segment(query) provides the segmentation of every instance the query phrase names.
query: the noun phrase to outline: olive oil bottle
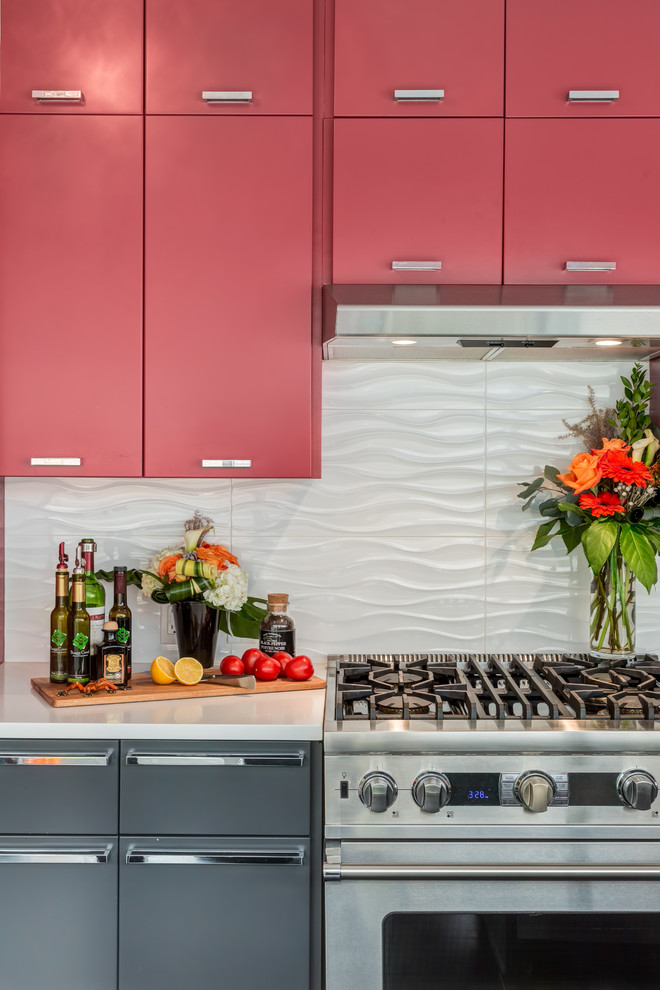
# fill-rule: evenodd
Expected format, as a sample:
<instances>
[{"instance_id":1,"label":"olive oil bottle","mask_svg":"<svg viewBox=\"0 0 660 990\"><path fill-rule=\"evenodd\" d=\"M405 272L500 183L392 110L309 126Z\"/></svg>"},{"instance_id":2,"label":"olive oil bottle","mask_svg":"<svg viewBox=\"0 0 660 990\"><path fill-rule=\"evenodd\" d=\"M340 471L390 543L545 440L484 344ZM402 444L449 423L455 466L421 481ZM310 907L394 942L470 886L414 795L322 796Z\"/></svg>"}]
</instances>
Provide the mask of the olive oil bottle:
<instances>
[{"instance_id":1,"label":"olive oil bottle","mask_svg":"<svg viewBox=\"0 0 660 990\"><path fill-rule=\"evenodd\" d=\"M85 606L85 571L77 558L72 577L72 599L68 622L68 664L67 679L69 683L79 682L84 685L90 680L90 618Z\"/></svg>"},{"instance_id":2,"label":"olive oil bottle","mask_svg":"<svg viewBox=\"0 0 660 990\"><path fill-rule=\"evenodd\" d=\"M56 591L55 606L50 614L50 681L54 683L66 683L68 672L68 636L69 602L69 584L68 557L65 553L65 545L62 541L59 546L59 562L56 569Z\"/></svg>"}]
</instances>

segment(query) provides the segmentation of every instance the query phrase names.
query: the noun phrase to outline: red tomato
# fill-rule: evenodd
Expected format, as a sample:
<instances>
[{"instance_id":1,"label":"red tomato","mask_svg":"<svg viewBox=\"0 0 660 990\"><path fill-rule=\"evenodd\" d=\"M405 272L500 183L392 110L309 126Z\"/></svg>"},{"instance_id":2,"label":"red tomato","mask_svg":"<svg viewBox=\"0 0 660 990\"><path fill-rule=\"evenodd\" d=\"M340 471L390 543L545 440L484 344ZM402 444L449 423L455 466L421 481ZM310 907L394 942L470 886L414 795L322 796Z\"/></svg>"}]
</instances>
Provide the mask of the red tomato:
<instances>
[{"instance_id":1,"label":"red tomato","mask_svg":"<svg viewBox=\"0 0 660 990\"><path fill-rule=\"evenodd\" d=\"M285 670L286 664L294 657L286 652L282 651L278 651L271 656L275 659L279 661L281 665L281 672L280 676L285 676Z\"/></svg>"},{"instance_id":2,"label":"red tomato","mask_svg":"<svg viewBox=\"0 0 660 990\"><path fill-rule=\"evenodd\" d=\"M281 671L281 667L279 661L269 656L264 655L258 658L254 666L253 672L255 677L260 680L267 681L276 679Z\"/></svg>"},{"instance_id":3,"label":"red tomato","mask_svg":"<svg viewBox=\"0 0 660 990\"><path fill-rule=\"evenodd\" d=\"M313 676L314 670L311 660L307 656L301 655L295 657L286 664L285 672L285 676L290 679L301 681L309 679Z\"/></svg>"},{"instance_id":4,"label":"red tomato","mask_svg":"<svg viewBox=\"0 0 660 990\"><path fill-rule=\"evenodd\" d=\"M245 667L245 674L254 675L254 668L257 660L265 656L259 649L255 648L247 649L241 657Z\"/></svg>"},{"instance_id":5,"label":"red tomato","mask_svg":"<svg viewBox=\"0 0 660 990\"><path fill-rule=\"evenodd\" d=\"M245 674L245 664L241 658L235 655L228 655L222 659L220 666L220 670L221 674L239 676Z\"/></svg>"}]
</instances>

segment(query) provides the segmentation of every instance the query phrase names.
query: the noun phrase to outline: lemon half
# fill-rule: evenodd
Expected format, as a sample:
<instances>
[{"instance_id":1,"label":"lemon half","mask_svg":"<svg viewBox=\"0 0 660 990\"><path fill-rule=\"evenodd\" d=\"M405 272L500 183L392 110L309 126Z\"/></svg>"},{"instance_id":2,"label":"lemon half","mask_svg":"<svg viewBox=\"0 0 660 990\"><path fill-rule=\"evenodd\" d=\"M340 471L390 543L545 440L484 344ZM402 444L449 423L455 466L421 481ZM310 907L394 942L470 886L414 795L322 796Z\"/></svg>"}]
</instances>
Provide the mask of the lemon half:
<instances>
[{"instance_id":1,"label":"lemon half","mask_svg":"<svg viewBox=\"0 0 660 990\"><path fill-rule=\"evenodd\" d=\"M173 683L177 679L174 666L170 660L162 656L158 656L152 662L150 670L151 676L153 682L161 685Z\"/></svg>"},{"instance_id":2,"label":"lemon half","mask_svg":"<svg viewBox=\"0 0 660 990\"><path fill-rule=\"evenodd\" d=\"M203 668L201 663L192 657L182 657L175 664L173 670L177 681L182 684L189 685L194 685L200 682L203 674Z\"/></svg>"}]
</instances>

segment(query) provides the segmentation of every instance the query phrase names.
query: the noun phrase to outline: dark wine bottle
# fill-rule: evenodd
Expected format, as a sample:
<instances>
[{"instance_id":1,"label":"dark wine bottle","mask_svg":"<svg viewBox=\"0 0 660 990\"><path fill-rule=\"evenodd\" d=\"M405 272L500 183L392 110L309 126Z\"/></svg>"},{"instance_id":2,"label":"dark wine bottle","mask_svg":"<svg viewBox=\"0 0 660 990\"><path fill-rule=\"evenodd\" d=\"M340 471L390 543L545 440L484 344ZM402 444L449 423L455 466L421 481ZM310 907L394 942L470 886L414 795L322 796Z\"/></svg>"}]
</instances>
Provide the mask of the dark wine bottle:
<instances>
[{"instance_id":1,"label":"dark wine bottle","mask_svg":"<svg viewBox=\"0 0 660 990\"><path fill-rule=\"evenodd\" d=\"M78 682L85 685L90 679L90 618L85 606L85 573L77 559L72 578L72 602L68 620L68 674L67 679L69 683Z\"/></svg>"},{"instance_id":2,"label":"dark wine bottle","mask_svg":"<svg viewBox=\"0 0 660 990\"><path fill-rule=\"evenodd\" d=\"M132 673L132 613L126 601L127 589L127 570L126 566L114 567L114 600L108 614L108 619L117 623L118 628L116 636L118 643L126 647L126 681L130 681Z\"/></svg>"},{"instance_id":3,"label":"dark wine bottle","mask_svg":"<svg viewBox=\"0 0 660 990\"><path fill-rule=\"evenodd\" d=\"M81 559L84 563L85 585L85 607L88 613L90 622L90 675L96 680L100 666L100 651L103 640L103 625L105 621L105 589L95 576L94 569L94 555L97 549L97 545L92 538L83 538L79 543Z\"/></svg>"},{"instance_id":4,"label":"dark wine bottle","mask_svg":"<svg viewBox=\"0 0 660 990\"><path fill-rule=\"evenodd\" d=\"M64 552L65 544L60 542L59 549L59 562L56 569L56 592L55 606L51 612L50 617L50 681L54 683L66 683L68 671L68 633L69 603L69 574L67 565L68 557Z\"/></svg>"}]
</instances>

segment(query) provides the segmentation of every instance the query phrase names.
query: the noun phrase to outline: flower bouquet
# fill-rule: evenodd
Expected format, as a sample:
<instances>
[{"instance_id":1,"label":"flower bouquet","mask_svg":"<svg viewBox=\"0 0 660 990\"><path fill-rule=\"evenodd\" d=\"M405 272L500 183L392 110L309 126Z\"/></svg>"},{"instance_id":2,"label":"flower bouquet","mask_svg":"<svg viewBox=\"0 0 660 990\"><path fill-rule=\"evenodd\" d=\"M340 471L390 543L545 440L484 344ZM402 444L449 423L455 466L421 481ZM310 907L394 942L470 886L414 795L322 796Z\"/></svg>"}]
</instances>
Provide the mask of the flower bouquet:
<instances>
[{"instance_id":1,"label":"flower bouquet","mask_svg":"<svg viewBox=\"0 0 660 990\"><path fill-rule=\"evenodd\" d=\"M579 423L569 427L570 434L582 439L587 450L576 454L566 471L546 465L543 476L521 484L524 488L517 496L524 500L523 510L528 509L542 492L545 496L537 509L546 520L538 528L532 550L540 549L556 537L562 538L568 554L581 545L592 572L590 640L591 654L605 660L627 659L635 654L635 578L650 592L658 577L655 557L660 551L660 462L658 458L660 431L651 425L648 408L653 386L647 382L645 370L636 363L629 379L621 378L625 397L617 402L615 411L596 409L590 389L591 414Z\"/></svg>"}]
</instances>

